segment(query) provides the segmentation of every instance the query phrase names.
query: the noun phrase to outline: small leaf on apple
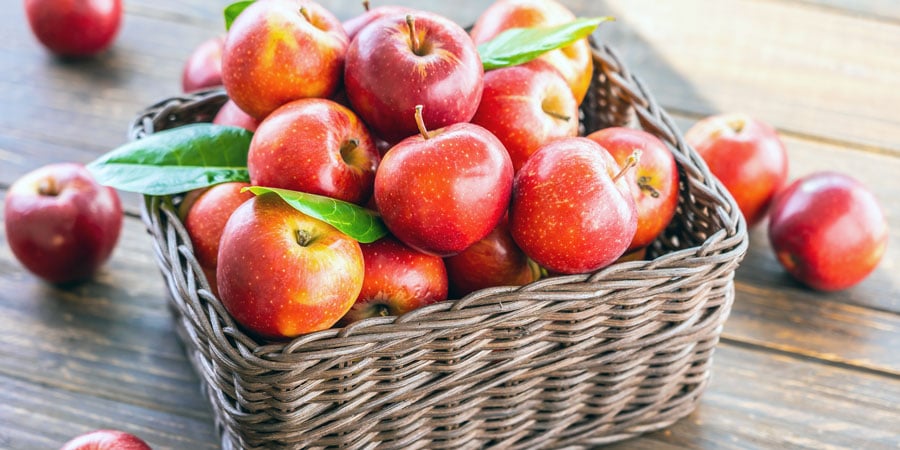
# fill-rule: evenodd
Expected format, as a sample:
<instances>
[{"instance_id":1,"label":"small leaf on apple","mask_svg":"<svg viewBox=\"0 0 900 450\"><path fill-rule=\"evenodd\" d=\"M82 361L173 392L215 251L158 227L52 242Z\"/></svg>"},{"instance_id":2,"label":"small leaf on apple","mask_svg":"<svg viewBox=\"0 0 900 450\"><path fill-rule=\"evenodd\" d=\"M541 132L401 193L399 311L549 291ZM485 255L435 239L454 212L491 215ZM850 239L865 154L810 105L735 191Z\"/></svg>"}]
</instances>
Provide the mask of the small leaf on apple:
<instances>
[{"instance_id":1,"label":"small leaf on apple","mask_svg":"<svg viewBox=\"0 0 900 450\"><path fill-rule=\"evenodd\" d=\"M225 182L238 181L249 182L247 159L252 133L242 128L204 123L198 123L159 132L124 145L105 154L86 166L99 183L116 189L150 195L172 195Z\"/></svg>"},{"instance_id":2,"label":"small leaf on apple","mask_svg":"<svg viewBox=\"0 0 900 450\"><path fill-rule=\"evenodd\" d=\"M323 196L289 190L256 186L250 186L241 191L249 191L256 195L271 193L277 194L287 203L302 213L327 223L354 239L362 243L371 243L387 235L388 231L379 215L375 212L351 203Z\"/></svg>"},{"instance_id":3,"label":"small leaf on apple","mask_svg":"<svg viewBox=\"0 0 900 450\"><path fill-rule=\"evenodd\" d=\"M549 51L564 47L590 35L601 23L615 19L608 17L580 18L566 24L550 27L514 28L505 31L493 39L478 46L478 50L485 70L488 70L517 65L526 63L539 57Z\"/></svg>"},{"instance_id":4,"label":"small leaf on apple","mask_svg":"<svg viewBox=\"0 0 900 450\"><path fill-rule=\"evenodd\" d=\"M245 9L251 4L254 3L254 0L241 0L233 3L227 6L224 10L224 14L226 30L229 30L232 24L237 17Z\"/></svg>"}]
</instances>

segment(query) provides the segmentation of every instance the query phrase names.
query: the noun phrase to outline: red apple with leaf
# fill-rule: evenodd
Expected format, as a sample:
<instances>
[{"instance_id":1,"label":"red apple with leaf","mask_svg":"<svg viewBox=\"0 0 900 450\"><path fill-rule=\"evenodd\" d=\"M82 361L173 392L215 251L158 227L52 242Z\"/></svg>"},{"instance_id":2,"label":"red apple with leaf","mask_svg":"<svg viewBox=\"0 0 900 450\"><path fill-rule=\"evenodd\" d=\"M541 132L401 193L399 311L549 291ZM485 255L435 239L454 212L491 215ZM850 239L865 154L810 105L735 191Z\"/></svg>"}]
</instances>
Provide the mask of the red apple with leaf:
<instances>
[{"instance_id":1,"label":"red apple with leaf","mask_svg":"<svg viewBox=\"0 0 900 450\"><path fill-rule=\"evenodd\" d=\"M557 138L575 136L578 131L578 105L566 82L553 66L539 59L524 64L487 71L484 77L484 91L481 102L471 122L484 127L498 137L509 153L515 170L519 170L528 158L543 144Z\"/></svg>"},{"instance_id":2,"label":"red apple with leaf","mask_svg":"<svg viewBox=\"0 0 900 450\"><path fill-rule=\"evenodd\" d=\"M571 274L595 271L612 263L624 253L632 241L637 228L637 216L635 204L625 173L629 168L621 169L612 156L595 142L586 138L573 137L552 141L541 148L530 158L516 175L509 218L512 237L525 253L543 267L554 273Z\"/></svg>"},{"instance_id":3,"label":"red apple with leaf","mask_svg":"<svg viewBox=\"0 0 900 450\"><path fill-rule=\"evenodd\" d=\"M474 44L462 28L448 19L432 13L416 11L405 16L397 15L387 16L362 29L349 46L344 74L347 95L355 110L377 136L393 144L419 131L411 113L417 105L423 105L427 113L425 125L431 130L472 120L481 98L483 87L483 67Z\"/></svg>"},{"instance_id":4,"label":"red apple with leaf","mask_svg":"<svg viewBox=\"0 0 900 450\"><path fill-rule=\"evenodd\" d=\"M344 325L370 317L387 316L398 316L418 308L446 299L448 291L447 274L443 260L439 257L422 253L409 247L392 237L388 236L372 243L361 245L364 258L365 274L362 288L358 298L341 321Z\"/></svg>"},{"instance_id":5,"label":"red apple with leaf","mask_svg":"<svg viewBox=\"0 0 900 450\"><path fill-rule=\"evenodd\" d=\"M296 99L315 97L325 98L333 94L340 84L349 39L337 18L320 5L309 0L268 0L255 2L244 9L234 21L227 35L223 52L222 69L223 80L227 93L243 111L260 120L282 105Z\"/></svg>"},{"instance_id":6,"label":"red apple with leaf","mask_svg":"<svg viewBox=\"0 0 900 450\"><path fill-rule=\"evenodd\" d=\"M654 136L642 130L619 127L601 129L587 136L608 151L620 166L624 166L635 150L640 151L641 157L634 169L629 171L626 175L637 208L638 224L634 238L626 251L630 253L647 246L661 233L665 230L675 213L678 201L679 187L679 174L673 154L664 143Z\"/></svg>"},{"instance_id":7,"label":"red apple with leaf","mask_svg":"<svg viewBox=\"0 0 900 450\"><path fill-rule=\"evenodd\" d=\"M231 215L222 234L216 277L221 301L231 316L252 334L269 339L285 339L331 327L350 309L362 289L364 273L363 255L358 242L328 224L298 211L273 193L265 193L244 203Z\"/></svg>"},{"instance_id":8,"label":"red apple with leaf","mask_svg":"<svg viewBox=\"0 0 900 450\"><path fill-rule=\"evenodd\" d=\"M247 164L252 184L318 194L363 205L372 195L376 169L380 160L380 156L366 127L352 111L332 101L323 99L301 99L282 106L263 121L256 130L250 145Z\"/></svg>"},{"instance_id":9,"label":"red apple with leaf","mask_svg":"<svg viewBox=\"0 0 900 450\"><path fill-rule=\"evenodd\" d=\"M886 249L888 237L888 224L875 196L856 180L846 175L833 172L817 172L797 180L777 195L771 209L768 231L770 242L778 260L792 277L808 286L821 291L834 291L848 288L861 282L877 267Z\"/></svg>"},{"instance_id":10,"label":"red apple with leaf","mask_svg":"<svg viewBox=\"0 0 900 450\"><path fill-rule=\"evenodd\" d=\"M65 443L60 450L151 450L151 447L143 440L132 434L116 430L105 430L93 431L76 437Z\"/></svg>"},{"instance_id":11,"label":"red apple with leaf","mask_svg":"<svg viewBox=\"0 0 900 450\"><path fill-rule=\"evenodd\" d=\"M222 54L225 40L224 36L218 36L204 41L194 49L186 61L182 73L182 91L189 92L222 85Z\"/></svg>"},{"instance_id":12,"label":"red apple with leaf","mask_svg":"<svg viewBox=\"0 0 900 450\"><path fill-rule=\"evenodd\" d=\"M115 190L100 185L82 164L59 163L41 167L21 177L13 183L6 195L4 210L6 238L14 255L32 273L52 283L63 283L87 279L109 258L117 242L123 223L123 215L120 200Z\"/></svg>"},{"instance_id":13,"label":"red apple with leaf","mask_svg":"<svg viewBox=\"0 0 900 450\"><path fill-rule=\"evenodd\" d=\"M487 236L458 254L445 259L451 294L457 299L475 291L495 286L521 286L538 280L541 276L541 268L524 253L515 243L510 233L508 221L505 217Z\"/></svg>"},{"instance_id":14,"label":"red apple with leaf","mask_svg":"<svg viewBox=\"0 0 900 450\"><path fill-rule=\"evenodd\" d=\"M744 114L722 114L703 119L690 128L684 138L706 162L710 170L722 183L734 198L749 226L759 223L766 215L772 200L777 192L782 189L788 174L788 157L784 146L774 128L763 122Z\"/></svg>"},{"instance_id":15,"label":"red apple with leaf","mask_svg":"<svg viewBox=\"0 0 900 450\"><path fill-rule=\"evenodd\" d=\"M32 32L45 47L55 54L70 57L82 57L95 55L107 49L114 41L119 29L122 17L122 0L24 0L25 12Z\"/></svg>"},{"instance_id":16,"label":"red apple with leaf","mask_svg":"<svg viewBox=\"0 0 900 450\"><path fill-rule=\"evenodd\" d=\"M500 222L506 211L512 186L513 169L509 155L496 137L482 127L463 122L428 132L424 125L422 107L418 105L414 117L420 128L420 135L412 136L399 143L386 153L375 176L375 201L386 225L396 237L411 247L430 254L446 256L460 252L486 236Z\"/></svg>"}]
</instances>

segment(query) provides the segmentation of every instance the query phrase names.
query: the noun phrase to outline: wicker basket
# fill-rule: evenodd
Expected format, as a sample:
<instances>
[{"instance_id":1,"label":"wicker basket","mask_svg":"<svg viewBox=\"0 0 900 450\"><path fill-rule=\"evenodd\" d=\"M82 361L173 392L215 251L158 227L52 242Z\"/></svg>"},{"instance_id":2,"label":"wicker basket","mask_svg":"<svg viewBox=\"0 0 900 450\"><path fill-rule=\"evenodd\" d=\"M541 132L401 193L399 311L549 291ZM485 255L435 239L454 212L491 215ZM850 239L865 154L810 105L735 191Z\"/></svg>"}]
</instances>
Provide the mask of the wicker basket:
<instances>
[{"instance_id":1,"label":"wicker basket","mask_svg":"<svg viewBox=\"0 0 900 450\"><path fill-rule=\"evenodd\" d=\"M595 80L582 109L585 130L638 121L641 127L666 141L676 156L682 178L678 211L669 229L650 248L652 260L617 264L593 274L553 277L519 288L494 288L419 309L403 316L370 319L347 327L301 336L288 343L260 343L241 332L212 293L192 252L190 241L175 212L179 198L146 197L142 216L150 231L180 335L210 399L224 448L485 448L541 448L584 447L613 442L670 425L693 411L710 377L711 357L734 299L733 274L747 248L746 226L734 202L638 79L631 75L611 48L595 46ZM167 100L149 108L132 124L133 139L159 130L210 119L227 97L215 91Z\"/></svg>"}]
</instances>

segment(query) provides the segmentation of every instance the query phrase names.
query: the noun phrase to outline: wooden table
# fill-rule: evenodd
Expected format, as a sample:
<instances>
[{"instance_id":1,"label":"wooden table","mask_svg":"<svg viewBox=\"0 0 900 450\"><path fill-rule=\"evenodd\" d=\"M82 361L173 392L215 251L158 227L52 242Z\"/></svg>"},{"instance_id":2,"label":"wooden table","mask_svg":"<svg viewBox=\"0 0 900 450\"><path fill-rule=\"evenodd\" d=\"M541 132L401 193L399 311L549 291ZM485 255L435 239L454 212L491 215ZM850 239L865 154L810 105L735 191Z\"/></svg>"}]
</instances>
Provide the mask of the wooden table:
<instances>
[{"instance_id":1,"label":"wooden table","mask_svg":"<svg viewBox=\"0 0 900 450\"><path fill-rule=\"evenodd\" d=\"M671 428L612 446L617 449L734 448L900 448L900 100L900 4L890 0L681 0L677 1L611 0L603 2L566 0L579 15L613 15L619 20L603 25L597 36L613 44L685 129L702 116L721 111L746 111L777 126L789 148L792 178L821 169L837 169L863 180L880 199L892 228L888 251L878 270L862 284L843 292L822 295L791 282L774 259L763 226L752 231L750 251L737 274L737 299L715 357L712 383L697 411ZM41 282L16 263L3 237L0 246L0 449L56 448L74 435L98 428L116 428L136 433L157 448L201 449L218 447L209 408L175 335L149 238L138 216L138 196L124 194L128 217L114 257L93 281L63 289ZM126 141L126 124L140 108L179 92L182 63L199 42L223 31L221 13L225 0L127 0L123 27L113 50L97 58L78 62L55 60L38 45L27 28L20 2L10 2L0 18L0 190L4 191L23 173L50 162L71 161L86 162ZM484 5L474 0L405 2L444 13L459 23L472 23ZM356 0L343 0L327 4L343 20L359 12Z\"/></svg>"}]
</instances>

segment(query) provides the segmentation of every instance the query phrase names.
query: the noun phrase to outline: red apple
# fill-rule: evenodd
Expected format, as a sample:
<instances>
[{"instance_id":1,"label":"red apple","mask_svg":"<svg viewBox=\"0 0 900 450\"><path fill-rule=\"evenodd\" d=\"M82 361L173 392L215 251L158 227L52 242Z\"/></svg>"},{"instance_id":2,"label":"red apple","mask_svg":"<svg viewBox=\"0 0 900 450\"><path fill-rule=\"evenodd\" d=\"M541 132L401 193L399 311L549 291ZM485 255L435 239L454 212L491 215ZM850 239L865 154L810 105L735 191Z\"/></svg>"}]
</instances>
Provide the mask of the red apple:
<instances>
[{"instance_id":1,"label":"red apple","mask_svg":"<svg viewBox=\"0 0 900 450\"><path fill-rule=\"evenodd\" d=\"M476 21L470 33L474 42L478 45L489 41L508 29L515 28L544 27L560 25L576 20L575 15L563 5L554 0L498 0L490 5ZM593 62L591 49L587 37L566 47L545 53L541 58L555 67L566 80L578 104L583 100L590 84L593 73Z\"/></svg>"},{"instance_id":2,"label":"red apple","mask_svg":"<svg viewBox=\"0 0 900 450\"><path fill-rule=\"evenodd\" d=\"M573 137L552 141L541 148L530 158L516 175L509 217L512 236L525 253L543 267L555 273L571 274L595 271L612 263L626 251L637 229L637 216L635 204L626 177L611 155L595 142L585 138Z\"/></svg>"},{"instance_id":3,"label":"red apple","mask_svg":"<svg viewBox=\"0 0 900 450\"><path fill-rule=\"evenodd\" d=\"M709 117L698 122L685 133L685 139L700 155L708 165L710 170L722 183L734 198L749 226L755 225L765 217L773 197L783 186L787 179L788 171L788 157L784 146L774 128L767 124L743 114L724 114Z\"/></svg>"},{"instance_id":4,"label":"red apple","mask_svg":"<svg viewBox=\"0 0 900 450\"><path fill-rule=\"evenodd\" d=\"M65 443L60 450L151 450L151 447L145 442L134 435L122 431L112 430L98 430L81 435Z\"/></svg>"},{"instance_id":5,"label":"red apple","mask_svg":"<svg viewBox=\"0 0 900 450\"><path fill-rule=\"evenodd\" d=\"M367 0L362 2L365 9L364 13L348 20L343 23L343 27L351 42L359 32L365 27L383 17L394 15L405 15L413 10L404 6L388 5L381 6L371 9L369 7L369 3Z\"/></svg>"},{"instance_id":6,"label":"red apple","mask_svg":"<svg viewBox=\"0 0 900 450\"><path fill-rule=\"evenodd\" d=\"M370 244L360 244L364 257L365 275L362 288L358 298L342 320L345 325L368 317L385 316L398 316L418 308L447 299L448 289L447 273L442 259L436 256L424 254L409 247L392 237L388 236Z\"/></svg>"},{"instance_id":7,"label":"red apple","mask_svg":"<svg viewBox=\"0 0 900 450\"><path fill-rule=\"evenodd\" d=\"M506 211L510 196L513 172L509 156L498 139L482 127L467 123L456 124L430 132L424 128L420 105L414 117L422 128L421 134L403 140L387 152L376 174L374 194L377 206L386 225L395 236L406 244L423 252L443 256L458 253L486 236L499 223Z\"/></svg>"},{"instance_id":8,"label":"red apple","mask_svg":"<svg viewBox=\"0 0 900 450\"><path fill-rule=\"evenodd\" d=\"M636 205L638 217L637 231L627 250L629 252L645 247L655 240L657 236L665 230L675 213L678 201L679 187L679 178L677 166L673 154L664 143L654 136L641 130L618 127L614 127L597 131L587 136L599 144L610 153L620 166L624 166L635 150L640 150L641 156L635 168L626 174Z\"/></svg>"},{"instance_id":9,"label":"red apple","mask_svg":"<svg viewBox=\"0 0 900 450\"><path fill-rule=\"evenodd\" d=\"M259 121L255 119L239 108L232 100L228 100L219 110L213 120L213 124L236 126L252 132L255 132L259 125Z\"/></svg>"},{"instance_id":10,"label":"red apple","mask_svg":"<svg viewBox=\"0 0 900 450\"><path fill-rule=\"evenodd\" d=\"M214 269L217 265L217 258L221 236L225 226L232 213L244 202L255 196L250 192L240 192L245 187L251 186L247 183L239 182L230 182L216 185L203 191L193 202L184 220L184 224L193 245L194 254L201 266Z\"/></svg>"},{"instance_id":11,"label":"red apple","mask_svg":"<svg viewBox=\"0 0 900 450\"><path fill-rule=\"evenodd\" d=\"M875 196L860 183L847 175L831 172L817 172L795 181L776 197L771 210L768 232L771 244L779 261L794 278L815 289L825 291L834 291L848 288L860 282L872 272L880 261L886 249L888 237L888 224Z\"/></svg>"},{"instance_id":12,"label":"red apple","mask_svg":"<svg viewBox=\"0 0 900 450\"><path fill-rule=\"evenodd\" d=\"M272 193L258 196L244 203L232 214L222 234L216 277L221 301L231 316L252 334L269 339L290 338L331 327L348 311L360 293L364 275L363 254L357 242L328 224L301 213Z\"/></svg>"},{"instance_id":13,"label":"red apple","mask_svg":"<svg viewBox=\"0 0 900 450\"><path fill-rule=\"evenodd\" d=\"M222 85L222 54L225 40L224 36L218 36L207 40L203 42L194 50L186 61L182 73L182 90L185 92L191 92L204 88L208 88Z\"/></svg>"},{"instance_id":14,"label":"red apple","mask_svg":"<svg viewBox=\"0 0 900 450\"><path fill-rule=\"evenodd\" d=\"M272 0L256 2L247 7L234 21L225 41L222 64L223 81L228 94L243 111L260 120L282 105L296 99L315 97L325 98L333 94L340 84L348 42L347 36L337 18L317 3L306 0Z\"/></svg>"},{"instance_id":15,"label":"red apple","mask_svg":"<svg viewBox=\"0 0 900 450\"><path fill-rule=\"evenodd\" d=\"M120 26L122 15L122 0L25 0L25 11L32 31L41 43L53 53L63 56L80 57L94 55L108 48L114 40Z\"/></svg>"},{"instance_id":16,"label":"red apple","mask_svg":"<svg viewBox=\"0 0 900 450\"><path fill-rule=\"evenodd\" d=\"M327 196L362 205L371 197L376 169L380 160L380 156L365 126L352 111L332 101L323 99L302 99L287 104L275 111L260 124L251 141L248 157L248 169L252 184L294 190Z\"/></svg>"},{"instance_id":17,"label":"red apple","mask_svg":"<svg viewBox=\"0 0 900 450\"><path fill-rule=\"evenodd\" d=\"M34 274L52 283L62 283L89 278L110 256L118 239L123 222L123 214L119 197L113 189L98 184L90 173L83 165L72 163L61 163L44 166L21 177L10 187L6 197L4 212L6 235L10 248L21 263Z\"/></svg>"},{"instance_id":18,"label":"red apple","mask_svg":"<svg viewBox=\"0 0 900 450\"><path fill-rule=\"evenodd\" d=\"M347 94L355 110L377 136L393 144L418 132L412 113L416 105L423 105L427 112L426 127L435 129L456 123L467 122L474 116L482 95L483 85L483 67L474 44L462 28L448 19L428 12L413 12L406 16L400 15L385 17L362 29L349 47L344 75Z\"/></svg>"},{"instance_id":19,"label":"red apple","mask_svg":"<svg viewBox=\"0 0 900 450\"><path fill-rule=\"evenodd\" d=\"M508 220L504 218L487 236L458 254L445 259L451 294L458 299L474 291L497 286L521 286L538 280L541 276L541 269L535 262L529 259L513 240L509 230Z\"/></svg>"},{"instance_id":20,"label":"red apple","mask_svg":"<svg viewBox=\"0 0 900 450\"><path fill-rule=\"evenodd\" d=\"M510 154L514 170L518 171L532 153L545 143L557 138L575 136L578 131L578 105L565 81L550 64L542 60L535 60L526 64L488 71L484 77L484 91L481 103L471 122L482 126L497 136Z\"/></svg>"}]
</instances>

